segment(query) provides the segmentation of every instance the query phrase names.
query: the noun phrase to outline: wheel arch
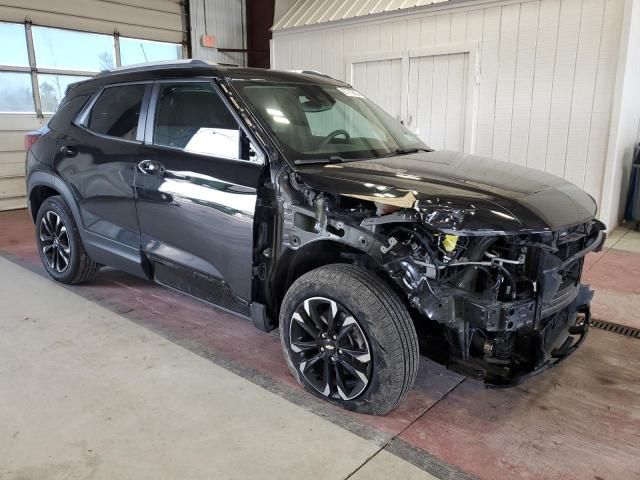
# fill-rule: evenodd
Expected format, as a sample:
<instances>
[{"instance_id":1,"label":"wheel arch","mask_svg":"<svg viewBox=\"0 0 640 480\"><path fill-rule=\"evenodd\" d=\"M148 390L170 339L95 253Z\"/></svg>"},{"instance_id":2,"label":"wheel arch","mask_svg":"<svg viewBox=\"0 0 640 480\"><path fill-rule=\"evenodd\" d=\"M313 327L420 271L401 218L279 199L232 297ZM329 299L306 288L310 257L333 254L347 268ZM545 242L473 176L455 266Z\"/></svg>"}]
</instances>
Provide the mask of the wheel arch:
<instances>
[{"instance_id":1,"label":"wheel arch","mask_svg":"<svg viewBox=\"0 0 640 480\"><path fill-rule=\"evenodd\" d=\"M45 200L52 196L58 195L62 196L73 214L76 225L80 226L82 225L80 213L73 194L67 185L58 177L52 173L39 171L34 173L29 176L27 188L28 194L28 205L31 216L34 222L40 207Z\"/></svg>"},{"instance_id":2,"label":"wheel arch","mask_svg":"<svg viewBox=\"0 0 640 480\"><path fill-rule=\"evenodd\" d=\"M277 319L279 314L281 303L286 293L294 282L307 272L326 265L339 263L348 264L358 264L373 270L375 266L374 260L361 250L341 242L330 239L320 239L308 243L297 249L289 249L279 258L277 270L272 277L272 318Z\"/></svg>"}]
</instances>

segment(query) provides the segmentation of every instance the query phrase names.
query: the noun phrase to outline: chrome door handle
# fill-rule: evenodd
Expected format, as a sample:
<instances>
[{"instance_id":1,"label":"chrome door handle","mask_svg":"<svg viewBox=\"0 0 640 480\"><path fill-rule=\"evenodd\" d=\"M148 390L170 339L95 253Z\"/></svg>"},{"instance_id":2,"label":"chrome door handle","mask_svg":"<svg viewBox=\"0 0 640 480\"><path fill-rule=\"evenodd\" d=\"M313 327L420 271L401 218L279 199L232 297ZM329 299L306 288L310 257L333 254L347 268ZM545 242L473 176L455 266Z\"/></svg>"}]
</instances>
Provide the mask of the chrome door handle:
<instances>
[{"instance_id":1,"label":"chrome door handle","mask_svg":"<svg viewBox=\"0 0 640 480\"><path fill-rule=\"evenodd\" d=\"M163 175L165 172L165 167L159 162L152 160L143 160L138 164L138 168L140 172L150 175Z\"/></svg>"}]
</instances>

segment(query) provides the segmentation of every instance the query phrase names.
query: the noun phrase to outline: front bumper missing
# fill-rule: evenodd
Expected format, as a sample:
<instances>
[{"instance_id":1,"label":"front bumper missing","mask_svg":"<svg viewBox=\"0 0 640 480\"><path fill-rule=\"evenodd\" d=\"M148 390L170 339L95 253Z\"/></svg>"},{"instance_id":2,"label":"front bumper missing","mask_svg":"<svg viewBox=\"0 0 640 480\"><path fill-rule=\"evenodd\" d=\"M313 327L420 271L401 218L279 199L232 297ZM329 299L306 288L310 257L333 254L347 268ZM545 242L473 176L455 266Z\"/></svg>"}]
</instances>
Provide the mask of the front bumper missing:
<instances>
[{"instance_id":1,"label":"front bumper missing","mask_svg":"<svg viewBox=\"0 0 640 480\"><path fill-rule=\"evenodd\" d=\"M574 353L583 343L589 330L591 316L589 305L594 293L588 286L578 282L582 272L583 257L588 253L600 251L607 235L603 230L594 231L581 250L564 259L545 253L540 257L537 297L510 302L488 301L479 295L453 288L441 288L442 296L438 297L423 295L416 304L427 317L449 330L447 364L456 371L484 381L488 387L501 388L514 386L560 363Z\"/></svg>"},{"instance_id":2,"label":"front bumper missing","mask_svg":"<svg viewBox=\"0 0 640 480\"><path fill-rule=\"evenodd\" d=\"M536 376L549 369L558 365L576 352L585 340L590 330L591 320L590 306L588 304L583 306L576 312L574 325L569 327L564 336L564 340L560 346L548 352L543 352L545 359L541 364L529 372L525 372L513 377L510 381L500 382L486 382L485 387L495 389L515 387L530 378ZM544 335L549 332L545 330L539 334Z\"/></svg>"}]
</instances>

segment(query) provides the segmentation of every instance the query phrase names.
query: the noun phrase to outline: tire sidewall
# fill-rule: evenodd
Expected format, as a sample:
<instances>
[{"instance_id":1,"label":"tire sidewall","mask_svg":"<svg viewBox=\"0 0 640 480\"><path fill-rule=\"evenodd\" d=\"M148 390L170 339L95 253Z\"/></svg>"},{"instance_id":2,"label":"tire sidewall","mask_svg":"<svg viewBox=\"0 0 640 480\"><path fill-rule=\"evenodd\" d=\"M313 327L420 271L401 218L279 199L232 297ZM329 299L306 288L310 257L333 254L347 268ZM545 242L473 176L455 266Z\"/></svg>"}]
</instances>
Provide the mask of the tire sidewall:
<instances>
[{"instance_id":1,"label":"tire sidewall","mask_svg":"<svg viewBox=\"0 0 640 480\"><path fill-rule=\"evenodd\" d=\"M39 255L44 267L49 275L59 282L66 283L71 283L76 276L80 265L80 254L81 252L79 235L77 229L76 224L68 208L61 197L56 196L47 198L42 204L38 212L36 219L36 242ZM58 272L54 269L50 267L44 255L40 239L40 225L45 214L50 211L56 213L61 219L67 229L70 249L70 257L69 266L64 272Z\"/></svg>"},{"instance_id":2,"label":"tire sidewall","mask_svg":"<svg viewBox=\"0 0 640 480\"><path fill-rule=\"evenodd\" d=\"M394 340L381 329L379 319L372 318L364 301L343 285L331 284L320 284L312 279L306 274L298 279L289 290L284 299L280 315L281 343L289 369L297 380L305 389L321 399L329 401L349 410L365 413L371 413L386 412L396 404L388 405L387 394L383 387L392 384L392 376L397 375L396 368L388 364L388 356L385 352L393 349L389 343ZM292 360L294 353L291 349L289 336L292 317L298 306L306 299L313 297L323 297L336 301L352 314L364 332L372 355L372 371L369 383L363 392L353 400L339 400L324 396L313 387L300 372Z\"/></svg>"}]
</instances>

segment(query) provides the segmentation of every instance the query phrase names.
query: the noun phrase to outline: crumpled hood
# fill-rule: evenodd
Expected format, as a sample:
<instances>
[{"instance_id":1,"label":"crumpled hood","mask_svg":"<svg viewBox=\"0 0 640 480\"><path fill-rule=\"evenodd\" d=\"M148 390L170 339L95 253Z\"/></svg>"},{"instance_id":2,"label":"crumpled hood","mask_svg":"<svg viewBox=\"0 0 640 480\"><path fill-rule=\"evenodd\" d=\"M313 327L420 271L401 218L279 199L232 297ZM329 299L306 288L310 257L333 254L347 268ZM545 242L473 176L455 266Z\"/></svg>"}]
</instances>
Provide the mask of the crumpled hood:
<instances>
[{"instance_id":1,"label":"crumpled hood","mask_svg":"<svg viewBox=\"0 0 640 480\"><path fill-rule=\"evenodd\" d=\"M483 157L448 151L418 153L364 161L354 161L337 164L319 164L297 167L304 183L317 190L337 195L344 195L407 207L417 206L434 227L448 230L463 231L549 231L588 221L596 216L596 204L592 197L571 183L547 173Z\"/></svg>"}]
</instances>

